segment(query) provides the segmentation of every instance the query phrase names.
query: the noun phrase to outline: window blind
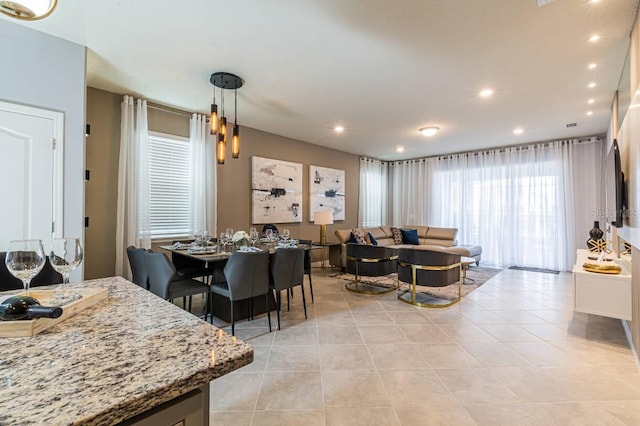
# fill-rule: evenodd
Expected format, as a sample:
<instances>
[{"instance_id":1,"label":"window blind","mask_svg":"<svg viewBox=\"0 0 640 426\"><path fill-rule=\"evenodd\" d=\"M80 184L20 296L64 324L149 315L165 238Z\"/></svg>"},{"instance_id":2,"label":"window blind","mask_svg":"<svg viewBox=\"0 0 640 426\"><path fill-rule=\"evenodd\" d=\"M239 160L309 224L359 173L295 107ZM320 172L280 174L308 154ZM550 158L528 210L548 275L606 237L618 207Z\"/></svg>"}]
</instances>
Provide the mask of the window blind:
<instances>
[{"instance_id":1,"label":"window blind","mask_svg":"<svg viewBox=\"0 0 640 426\"><path fill-rule=\"evenodd\" d=\"M190 144L188 139L171 136L150 135L149 142L149 175L150 197L150 226L151 238L158 239L176 237L183 237L191 234L190 221L192 214L192 208L190 194L192 180L190 162Z\"/></svg>"}]
</instances>

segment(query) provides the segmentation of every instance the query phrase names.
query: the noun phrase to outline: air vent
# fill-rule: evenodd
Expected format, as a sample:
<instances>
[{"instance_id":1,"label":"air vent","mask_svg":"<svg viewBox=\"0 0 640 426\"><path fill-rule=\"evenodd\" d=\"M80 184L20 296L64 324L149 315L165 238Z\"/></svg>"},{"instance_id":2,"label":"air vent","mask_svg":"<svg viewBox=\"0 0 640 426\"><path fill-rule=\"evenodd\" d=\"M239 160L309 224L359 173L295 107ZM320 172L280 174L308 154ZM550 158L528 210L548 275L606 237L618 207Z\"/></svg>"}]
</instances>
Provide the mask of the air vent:
<instances>
[{"instance_id":1,"label":"air vent","mask_svg":"<svg viewBox=\"0 0 640 426\"><path fill-rule=\"evenodd\" d=\"M567 129L568 128L577 127L577 123L573 122L575 123L570 123L566 124Z\"/></svg>"}]
</instances>

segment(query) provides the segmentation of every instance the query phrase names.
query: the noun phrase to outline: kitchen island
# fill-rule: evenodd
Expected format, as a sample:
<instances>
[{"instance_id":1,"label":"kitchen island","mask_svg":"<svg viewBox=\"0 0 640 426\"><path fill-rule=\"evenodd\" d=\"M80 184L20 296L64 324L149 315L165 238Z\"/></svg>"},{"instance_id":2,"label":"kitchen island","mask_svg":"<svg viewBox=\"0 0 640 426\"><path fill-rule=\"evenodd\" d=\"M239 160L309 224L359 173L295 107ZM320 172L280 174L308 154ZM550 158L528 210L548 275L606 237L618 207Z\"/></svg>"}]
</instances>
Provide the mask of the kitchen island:
<instances>
[{"instance_id":1,"label":"kitchen island","mask_svg":"<svg viewBox=\"0 0 640 426\"><path fill-rule=\"evenodd\" d=\"M32 337L0 338L0 424L92 425L133 424L175 424L186 418L185 424L209 424L209 381L253 362L253 350L251 346L230 336L191 314L120 277L87 281L69 286L107 288L109 298Z\"/></svg>"}]
</instances>

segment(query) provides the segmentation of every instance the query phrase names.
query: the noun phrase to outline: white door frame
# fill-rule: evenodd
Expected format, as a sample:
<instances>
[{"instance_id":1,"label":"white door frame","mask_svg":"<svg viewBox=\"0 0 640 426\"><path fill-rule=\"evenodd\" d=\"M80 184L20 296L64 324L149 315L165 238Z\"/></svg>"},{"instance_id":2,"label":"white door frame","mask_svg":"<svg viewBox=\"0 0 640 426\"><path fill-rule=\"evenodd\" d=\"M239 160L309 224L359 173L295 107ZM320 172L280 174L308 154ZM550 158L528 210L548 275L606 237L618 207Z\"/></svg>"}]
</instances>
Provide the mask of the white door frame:
<instances>
[{"instance_id":1,"label":"white door frame","mask_svg":"<svg viewBox=\"0 0 640 426\"><path fill-rule=\"evenodd\" d=\"M58 238L64 236L64 212L63 208L64 200L64 113L62 112L28 106L0 100L0 110L52 120L54 141L52 141L53 149L52 203L52 217L53 225L52 234L53 238Z\"/></svg>"}]
</instances>

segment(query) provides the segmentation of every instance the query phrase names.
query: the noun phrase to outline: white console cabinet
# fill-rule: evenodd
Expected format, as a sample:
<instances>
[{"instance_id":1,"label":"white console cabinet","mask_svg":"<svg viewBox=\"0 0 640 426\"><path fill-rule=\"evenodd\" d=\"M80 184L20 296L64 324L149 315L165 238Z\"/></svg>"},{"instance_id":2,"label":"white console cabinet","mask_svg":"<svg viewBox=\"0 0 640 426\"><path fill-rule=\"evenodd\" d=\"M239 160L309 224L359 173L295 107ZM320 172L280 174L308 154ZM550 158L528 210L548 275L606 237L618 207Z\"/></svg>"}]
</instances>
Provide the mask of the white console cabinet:
<instances>
[{"instance_id":1,"label":"white console cabinet","mask_svg":"<svg viewBox=\"0 0 640 426\"><path fill-rule=\"evenodd\" d=\"M577 253L577 259L573 269L573 275L575 291L574 311L627 320L632 320L631 275L631 268L630 261L626 259L615 259L614 262L621 266L622 270L620 274L605 274L585 271L582 267L585 261L589 261L588 256L598 256L585 249L579 249Z\"/></svg>"}]
</instances>

